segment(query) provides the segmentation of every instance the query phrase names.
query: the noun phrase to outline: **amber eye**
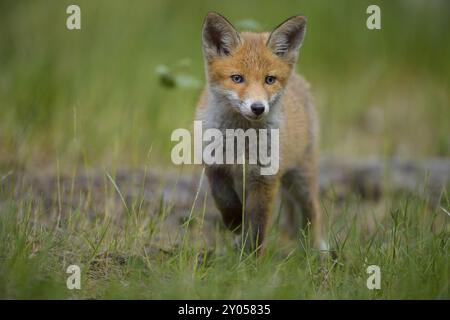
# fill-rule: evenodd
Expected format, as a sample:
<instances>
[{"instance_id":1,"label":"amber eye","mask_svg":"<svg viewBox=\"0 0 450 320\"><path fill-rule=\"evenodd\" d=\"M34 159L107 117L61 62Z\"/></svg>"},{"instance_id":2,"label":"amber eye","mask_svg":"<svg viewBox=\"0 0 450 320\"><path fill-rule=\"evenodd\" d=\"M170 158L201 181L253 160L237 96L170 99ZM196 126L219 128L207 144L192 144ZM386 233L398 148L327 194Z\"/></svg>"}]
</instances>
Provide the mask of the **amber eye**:
<instances>
[{"instance_id":1,"label":"amber eye","mask_svg":"<svg viewBox=\"0 0 450 320\"><path fill-rule=\"evenodd\" d=\"M231 78L233 82L238 83L242 83L244 80L243 76L242 76L238 74L234 74L236 75L232 75Z\"/></svg>"},{"instance_id":2,"label":"amber eye","mask_svg":"<svg viewBox=\"0 0 450 320\"><path fill-rule=\"evenodd\" d=\"M265 81L266 84L271 85L275 83L276 79L276 77L272 76L266 76Z\"/></svg>"}]
</instances>

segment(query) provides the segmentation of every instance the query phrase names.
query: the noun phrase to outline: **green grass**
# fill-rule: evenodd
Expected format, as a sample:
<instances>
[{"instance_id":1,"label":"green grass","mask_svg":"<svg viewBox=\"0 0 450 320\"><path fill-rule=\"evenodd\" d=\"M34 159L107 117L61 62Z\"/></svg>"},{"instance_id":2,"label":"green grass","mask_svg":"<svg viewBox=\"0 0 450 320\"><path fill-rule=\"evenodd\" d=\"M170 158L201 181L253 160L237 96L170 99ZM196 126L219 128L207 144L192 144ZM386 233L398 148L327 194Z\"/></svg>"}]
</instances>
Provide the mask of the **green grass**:
<instances>
[{"instance_id":1,"label":"green grass","mask_svg":"<svg viewBox=\"0 0 450 320\"><path fill-rule=\"evenodd\" d=\"M329 198L323 202L323 209L329 219L329 240L339 257L337 265L331 261L319 262L318 254L307 245L302 247L301 236L293 242L280 241L281 231L275 223L271 229L265 253L261 258L244 254L232 246L231 232L219 229L216 236L224 239L212 247L198 241L208 231L203 228L205 209L204 205L193 205L188 222L180 226L178 234L173 234L175 246L160 251L156 235L162 230L172 211L162 212L170 206L163 206L149 218L148 212L135 205L123 210L119 217L108 216L107 212L100 212L93 217L88 217L84 209L85 203L70 211L61 220L49 219L41 204L27 200L3 202L0 216L0 296L4 298L154 298L251 299L366 299L377 298L398 299L413 298L450 299L450 238L448 228L441 225L448 218L442 208L432 209L423 201L411 195L394 195L381 210L354 198L337 206L335 199ZM73 263L81 267L81 290L67 290L65 269ZM367 290L366 267L373 264L381 267L381 290ZM137 195L130 203L139 204L142 199ZM449 207L448 199L444 199L443 207ZM8 192L2 189L2 196L8 197Z\"/></svg>"},{"instance_id":2,"label":"green grass","mask_svg":"<svg viewBox=\"0 0 450 320\"><path fill-rule=\"evenodd\" d=\"M59 157L61 168L71 171L73 166L115 166L122 163L132 166L141 166L151 145L154 149L153 157L161 163L168 163L171 148L170 135L175 128L191 127L195 107L201 88L194 85L204 83L200 36L202 20L208 10L218 10L238 25L250 19L260 25L261 30L269 30L291 15L301 12L308 17L308 29L297 68L311 83L321 121L322 150L333 154L372 155L418 157L429 155L449 156L450 150L449 129L449 107L450 44L447 31L450 27L447 15L449 4L445 1L433 1L429 3L394 1L379 1L382 11L382 30L367 31L365 10L371 1L346 1L342 4L330 6L328 1L189 1L137 1L125 5L118 1L79 1L82 18L82 31L70 31L65 28L65 9L70 2L10 1L2 4L0 24L0 97L2 113L0 119L0 163L32 170L44 166L53 167ZM194 79L190 86L167 87L155 71L162 66L169 68L169 82L178 76L188 76Z\"/></svg>"},{"instance_id":3,"label":"green grass","mask_svg":"<svg viewBox=\"0 0 450 320\"><path fill-rule=\"evenodd\" d=\"M160 252L158 234L173 235L163 227L173 213L174 203L162 196L147 208L143 205L143 191L127 199L120 184L114 183L116 169L143 167L153 172L165 172L170 167L171 133L175 128L191 127L196 103L204 80L200 38L201 23L207 11L214 10L222 13L238 26L269 30L289 16L302 12L308 19L308 29L297 70L310 81L320 117L322 153L352 157L391 156L413 159L450 155L450 80L449 1L346 1L331 5L328 0L310 1L143 1L77 1L82 13L82 31L69 31L65 28L66 10L71 1L1 1L0 6L0 298L414 298L450 298L450 288L448 193L444 193L440 206L433 208L416 195L386 193L380 203L370 203L351 197L341 203L332 197L322 199L322 206L328 217L330 243L340 252L339 266L326 265L319 268L312 249L299 250L300 239L285 244L276 225L269 234L267 253L259 260L233 249L231 235L217 224L215 232L216 244L211 247L204 244L204 202L202 196L185 213L189 222L178 227L174 236L182 243ZM9 176L74 176L85 170L106 172L103 186L89 185L83 194L74 194L70 179L41 193L35 192L33 184L10 184ZM382 10L382 31L368 31L365 26L367 5L378 3ZM67 291L65 269L71 264L79 264L82 270L82 290ZM380 265L382 273L382 290L369 291L366 287L366 267L370 264ZM81 201L68 209L65 203L77 195ZM104 192L100 205L94 199L99 190ZM197 198L193 189L189 204Z\"/></svg>"}]
</instances>

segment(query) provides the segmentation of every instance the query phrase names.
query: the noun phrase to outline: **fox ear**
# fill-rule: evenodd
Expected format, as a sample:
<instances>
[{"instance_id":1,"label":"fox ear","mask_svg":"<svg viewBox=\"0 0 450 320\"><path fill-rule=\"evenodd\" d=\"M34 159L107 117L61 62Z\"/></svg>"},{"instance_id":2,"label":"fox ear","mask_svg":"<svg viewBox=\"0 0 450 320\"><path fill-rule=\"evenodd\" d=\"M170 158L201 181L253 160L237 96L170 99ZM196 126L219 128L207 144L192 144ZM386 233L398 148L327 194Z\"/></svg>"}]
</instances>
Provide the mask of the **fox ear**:
<instances>
[{"instance_id":1,"label":"fox ear","mask_svg":"<svg viewBox=\"0 0 450 320\"><path fill-rule=\"evenodd\" d=\"M267 45L275 54L284 59L288 62L293 64L296 62L298 55L298 51L300 47L305 34L306 26L306 18L303 16L295 16L288 19L281 24L272 31L267 42Z\"/></svg>"},{"instance_id":2,"label":"fox ear","mask_svg":"<svg viewBox=\"0 0 450 320\"><path fill-rule=\"evenodd\" d=\"M209 12L206 17L203 25L202 38L203 51L206 59L209 60L214 57L229 55L235 47L239 45L240 41L238 32L235 29L224 17L217 13L213 12Z\"/></svg>"}]
</instances>

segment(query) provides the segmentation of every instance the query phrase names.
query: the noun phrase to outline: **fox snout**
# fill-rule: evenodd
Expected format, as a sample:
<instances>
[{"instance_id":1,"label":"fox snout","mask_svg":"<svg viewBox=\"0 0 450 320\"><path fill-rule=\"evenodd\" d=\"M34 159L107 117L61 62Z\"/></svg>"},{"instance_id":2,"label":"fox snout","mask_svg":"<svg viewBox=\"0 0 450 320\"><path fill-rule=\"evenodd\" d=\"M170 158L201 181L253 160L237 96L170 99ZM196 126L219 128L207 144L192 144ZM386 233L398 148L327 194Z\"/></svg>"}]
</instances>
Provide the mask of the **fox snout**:
<instances>
[{"instance_id":1,"label":"fox snout","mask_svg":"<svg viewBox=\"0 0 450 320\"><path fill-rule=\"evenodd\" d=\"M252 112L257 116L260 116L265 111L265 107L263 103L259 102L256 102L252 104L251 107Z\"/></svg>"},{"instance_id":2,"label":"fox snout","mask_svg":"<svg viewBox=\"0 0 450 320\"><path fill-rule=\"evenodd\" d=\"M270 109L268 104L267 101L263 100L249 99L247 99L243 101L242 106L240 111L243 115L246 118L250 120L258 120L263 118L268 114Z\"/></svg>"}]
</instances>

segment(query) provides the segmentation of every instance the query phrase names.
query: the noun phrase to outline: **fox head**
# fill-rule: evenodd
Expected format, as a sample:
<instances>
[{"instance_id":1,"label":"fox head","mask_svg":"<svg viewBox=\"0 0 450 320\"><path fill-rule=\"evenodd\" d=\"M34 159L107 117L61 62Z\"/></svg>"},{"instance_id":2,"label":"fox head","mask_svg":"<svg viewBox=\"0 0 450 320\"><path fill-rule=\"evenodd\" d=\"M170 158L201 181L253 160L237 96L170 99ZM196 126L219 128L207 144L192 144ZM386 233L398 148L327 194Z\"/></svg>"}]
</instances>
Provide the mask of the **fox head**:
<instances>
[{"instance_id":1,"label":"fox head","mask_svg":"<svg viewBox=\"0 0 450 320\"><path fill-rule=\"evenodd\" d=\"M256 33L246 32L238 33L231 23L222 16L211 11L206 17L203 26L202 41L208 84L214 95L224 102L224 106L237 112L249 121L259 121L267 117L281 96L297 60L298 52L304 37L306 20L303 16L295 16L288 19L278 26L270 33Z\"/></svg>"}]
</instances>

